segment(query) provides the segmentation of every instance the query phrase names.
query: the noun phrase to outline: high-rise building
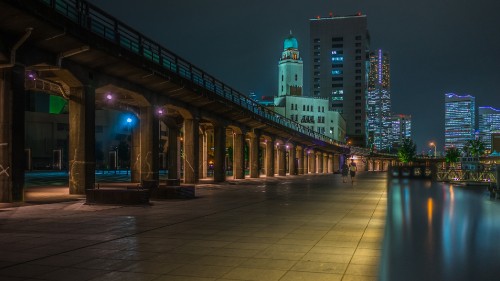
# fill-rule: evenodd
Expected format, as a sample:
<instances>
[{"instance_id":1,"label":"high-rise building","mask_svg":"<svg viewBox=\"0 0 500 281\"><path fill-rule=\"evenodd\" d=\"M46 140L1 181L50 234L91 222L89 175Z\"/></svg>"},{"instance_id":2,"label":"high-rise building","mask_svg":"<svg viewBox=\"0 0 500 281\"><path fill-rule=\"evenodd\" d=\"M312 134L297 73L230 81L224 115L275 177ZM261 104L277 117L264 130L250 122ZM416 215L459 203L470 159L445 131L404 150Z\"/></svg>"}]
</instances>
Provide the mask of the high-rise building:
<instances>
[{"instance_id":1,"label":"high-rise building","mask_svg":"<svg viewBox=\"0 0 500 281\"><path fill-rule=\"evenodd\" d=\"M370 53L369 58L370 67L369 68L367 93L366 102L366 122L367 144L372 145L379 150L388 150L392 145L393 140L391 137L391 110L390 87L390 70L389 55L380 49Z\"/></svg>"},{"instance_id":2,"label":"high-rise building","mask_svg":"<svg viewBox=\"0 0 500 281\"><path fill-rule=\"evenodd\" d=\"M411 132L412 128L411 123L411 115L398 114L394 114L389 118L390 130L389 136L388 138L392 141L391 145L388 149L393 152L392 149L399 148L402 143L404 138L411 138Z\"/></svg>"},{"instance_id":3,"label":"high-rise building","mask_svg":"<svg viewBox=\"0 0 500 281\"><path fill-rule=\"evenodd\" d=\"M329 109L329 100L325 98L303 96L302 90L303 82L303 67L299 52L297 39L290 34L284 41L284 49L278 64L279 81L278 86L278 94L274 99L274 111L316 132L324 135L328 137L333 141L341 142L345 141L345 121L339 112Z\"/></svg>"},{"instance_id":4,"label":"high-rise building","mask_svg":"<svg viewBox=\"0 0 500 281\"><path fill-rule=\"evenodd\" d=\"M492 133L500 133L500 109L496 109L492 107L478 107L478 127L479 133L482 139L485 144L485 148L491 151L492 149Z\"/></svg>"},{"instance_id":5,"label":"high-rise building","mask_svg":"<svg viewBox=\"0 0 500 281\"><path fill-rule=\"evenodd\" d=\"M461 150L468 140L474 139L476 120L476 108L475 97L468 95L461 96L453 93L447 93L445 96L445 148L447 149L453 147L457 148Z\"/></svg>"},{"instance_id":6,"label":"high-rise building","mask_svg":"<svg viewBox=\"0 0 500 281\"><path fill-rule=\"evenodd\" d=\"M366 111L365 113L366 102L365 98L367 66L367 57L369 42L369 34L367 28L367 16L360 13L352 16L342 16L318 17L310 20L310 53L312 61L310 68L311 78L311 94L315 97L321 97L329 99L329 108L340 112L346 120L347 126L347 134L351 143L357 146L365 146L366 137L365 133Z\"/></svg>"},{"instance_id":7,"label":"high-rise building","mask_svg":"<svg viewBox=\"0 0 500 281\"><path fill-rule=\"evenodd\" d=\"M302 96L303 86L303 64L298 48L298 41L292 34L290 30L290 34L284 41L284 49L278 65L279 71L279 81L278 96Z\"/></svg>"}]
</instances>

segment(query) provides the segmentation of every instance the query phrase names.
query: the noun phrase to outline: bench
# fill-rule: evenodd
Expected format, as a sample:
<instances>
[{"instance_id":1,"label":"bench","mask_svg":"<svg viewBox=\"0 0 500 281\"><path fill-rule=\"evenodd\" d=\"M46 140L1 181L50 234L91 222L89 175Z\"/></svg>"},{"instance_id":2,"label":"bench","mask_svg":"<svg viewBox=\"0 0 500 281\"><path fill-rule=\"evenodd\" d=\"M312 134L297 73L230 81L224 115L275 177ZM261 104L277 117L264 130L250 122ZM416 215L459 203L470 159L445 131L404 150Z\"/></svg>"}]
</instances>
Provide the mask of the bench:
<instances>
[{"instance_id":1,"label":"bench","mask_svg":"<svg viewBox=\"0 0 500 281\"><path fill-rule=\"evenodd\" d=\"M157 182L155 181L144 180L141 185L133 186L127 186L123 187L117 186L105 186L98 184L92 189L86 189L86 204L107 204L130 205L148 205L152 192L157 186Z\"/></svg>"}]
</instances>

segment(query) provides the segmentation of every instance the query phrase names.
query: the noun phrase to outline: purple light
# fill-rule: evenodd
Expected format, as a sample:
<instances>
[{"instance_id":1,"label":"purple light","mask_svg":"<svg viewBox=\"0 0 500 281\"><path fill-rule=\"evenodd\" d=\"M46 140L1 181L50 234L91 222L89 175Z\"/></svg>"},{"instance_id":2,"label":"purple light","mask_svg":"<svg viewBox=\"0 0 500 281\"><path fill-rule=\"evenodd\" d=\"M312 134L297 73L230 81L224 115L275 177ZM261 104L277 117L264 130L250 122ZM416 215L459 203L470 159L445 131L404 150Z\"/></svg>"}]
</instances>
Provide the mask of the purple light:
<instances>
[{"instance_id":1,"label":"purple light","mask_svg":"<svg viewBox=\"0 0 500 281\"><path fill-rule=\"evenodd\" d=\"M112 100L113 98L114 97L110 94L107 94L106 97L107 100Z\"/></svg>"},{"instance_id":2,"label":"purple light","mask_svg":"<svg viewBox=\"0 0 500 281\"><path fill-rule=\"evenodd\" d=\"M380 48L379 51L379 55L378 53L379 57L378 65L379 73L379 84L383 83L382 82L382 52Z\"/></svg>"}]
</instances>

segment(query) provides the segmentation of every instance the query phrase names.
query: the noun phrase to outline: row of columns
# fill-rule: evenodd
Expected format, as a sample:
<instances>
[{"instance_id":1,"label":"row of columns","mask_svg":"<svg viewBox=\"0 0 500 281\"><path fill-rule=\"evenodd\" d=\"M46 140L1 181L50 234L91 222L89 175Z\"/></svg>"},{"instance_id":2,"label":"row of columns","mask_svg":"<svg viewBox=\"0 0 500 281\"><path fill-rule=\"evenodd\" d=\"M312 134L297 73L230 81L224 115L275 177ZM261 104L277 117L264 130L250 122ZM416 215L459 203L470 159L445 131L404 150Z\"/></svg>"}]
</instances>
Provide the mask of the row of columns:
<instances>
[{"instance_id":1,"label":"row of columns","mask_svg":"<svg viewBox=\"0 0 500 281\"><path fill-rule=\"evenodd\" d=\"M18 155L24 155L24 114L17 114L24 111L25 88L24 90L25 68L16 66L8 69L0 69L0 202L23 201L24 175L24 158ZM95 178L95 87L90 80L78 85L71 86L69 92L69 145L68 149L69 185L71 194L85 194L85 189L94 188ZM184 168L184 183L197 183L200 178L207 177L208 155L207 133L200 129L199 119L195 118L184 118L183 127L183 155L180 155L180 146L179 137L181 129L175 122L163 120L169 129L168 140L168 161L169 179L180 179L180 160ZM153 106L148 105L137 109L138 124L132 131L131 164L131 178L133 182L159 179L159 133L160 117L155 114ZM274 139L268 137L262 145L265 150L264 161L265 176L285 175L288 169L289 174L330 173L334 172L333 155L310 151L306 153L304 149L289 144L287 161L287 144L283 142L276 146ZM235 179L245 179L245 165L244 148L247 135L249 138L249 177L254 178L260 177L259 152L261 148L261 133L257 130L247 133L233 132L233 174ZM223 124L215 123L213 127L214 147L214 182L225 181L226 128Z\"/></svg>"}]
</instances>

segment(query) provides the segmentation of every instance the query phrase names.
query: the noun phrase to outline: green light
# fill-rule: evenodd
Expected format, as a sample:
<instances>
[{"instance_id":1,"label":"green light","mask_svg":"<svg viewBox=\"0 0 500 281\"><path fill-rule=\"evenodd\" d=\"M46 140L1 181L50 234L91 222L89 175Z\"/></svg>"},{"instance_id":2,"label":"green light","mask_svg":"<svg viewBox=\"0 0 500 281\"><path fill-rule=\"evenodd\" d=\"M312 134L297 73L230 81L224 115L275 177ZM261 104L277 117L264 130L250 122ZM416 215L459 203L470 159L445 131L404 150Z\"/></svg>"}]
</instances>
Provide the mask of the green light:
<instances>
[{"instance_id":1,"label":"green light","mask_svg":"<svg viewBox=\"0 0 500 281\"><path fill-rule=\"evenodd\" d=\"M64 98L57 96L51 95L49 98L49 113L54 114L60 114L64 113L63 111L67 103L67 102Z\"/></svg>"}]
</instances>

